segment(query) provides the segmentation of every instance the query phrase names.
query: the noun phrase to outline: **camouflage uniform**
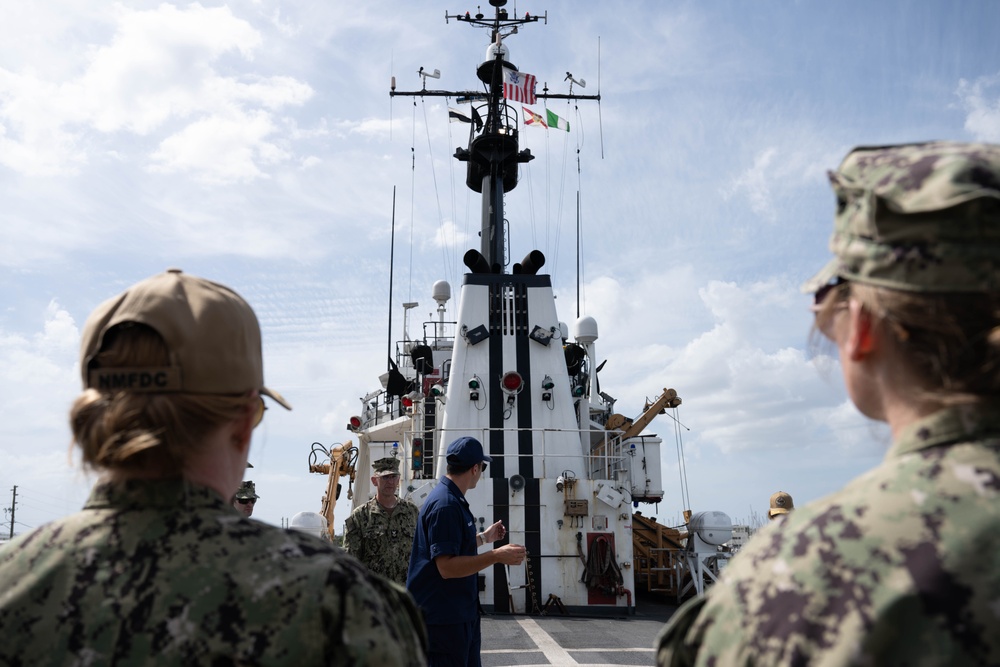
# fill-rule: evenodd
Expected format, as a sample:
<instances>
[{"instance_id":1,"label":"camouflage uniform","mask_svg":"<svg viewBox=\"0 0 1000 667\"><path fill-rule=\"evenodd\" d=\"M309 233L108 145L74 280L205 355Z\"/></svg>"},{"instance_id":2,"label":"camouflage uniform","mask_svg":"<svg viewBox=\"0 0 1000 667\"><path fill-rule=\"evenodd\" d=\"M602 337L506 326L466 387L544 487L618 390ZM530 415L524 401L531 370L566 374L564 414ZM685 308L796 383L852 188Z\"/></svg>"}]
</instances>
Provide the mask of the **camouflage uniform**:
<instances>
[{"instance_id":1,"label":"camouflage uniform","mask_svg":"<svg viewBox=\"0 0 1000 667\"><path fill-rule=\"evenodd\" d=\"M973 665L1000 664L1000 619L996 606L1000 593L1000 414L1000 405L989 408L955 408L944 410L916 424L894 444L881 465L824 500L802 507L757 534L725 570L721 582L710 589L707 596L689 601L677 613L658 641L658 665Z\"/></svg>"},{"instance_id":2,"label":"camouflage uniform","mask_svg":"<svg viewBox=\"0 0 1000 667\"><path fill-rule=\"evenodd\" d=\"M413 539L419 510L411 501L400 498L391 513L381 506L375 497L368 502L356 508L346 520L345 531L345 549L355 556L372 571L400 584L405 585Z\"/></svg>"},{"instance_id":3,"label":"camouflage uniform","mask_svg":"<svg viewBox=\"0 0 1000 667\"><path fill-rule=\"evenodd\" d=\"M422 623L410 596L402 589L370 574L331 544L296 531L286 531L244 518L213 491L183 481L142 481L97 485L83 510L19 537L0 554L0 663L6 666L142 664L185 665L425 665Z\"/></svg>"},{"instance_id":4,"label":"camouflage uniform","mask_svg":"<svg viewBox=\"0 0 1000 667\"><path fill-rule=\"evenodd\" d=\"M254 481L246 480L241 483L241 485L234 495L234 499L252 499L256 500L260 499L260 495L256 494Z\"/></svg>"},{"instance_id":5,"label":"camouflage uniform","mask_svg":"<svg viewBox=\"0 0 1000 667\"><path fill-rule=\"evenodd\" d=\"M681 607L657 639L658 665L1000 665L1000 399L983 395L977 403L948 407L907 425L897 435L882 464L829 497L802 507L762 530L733 560L705 597L693 599ZM996 295L1000 290L1000 145L934 143L855 149L831 178L838 201L831 247L836 257L803 288L813 293L834 278L920 293L978 293Z\"/></svg>"}]
</instances>

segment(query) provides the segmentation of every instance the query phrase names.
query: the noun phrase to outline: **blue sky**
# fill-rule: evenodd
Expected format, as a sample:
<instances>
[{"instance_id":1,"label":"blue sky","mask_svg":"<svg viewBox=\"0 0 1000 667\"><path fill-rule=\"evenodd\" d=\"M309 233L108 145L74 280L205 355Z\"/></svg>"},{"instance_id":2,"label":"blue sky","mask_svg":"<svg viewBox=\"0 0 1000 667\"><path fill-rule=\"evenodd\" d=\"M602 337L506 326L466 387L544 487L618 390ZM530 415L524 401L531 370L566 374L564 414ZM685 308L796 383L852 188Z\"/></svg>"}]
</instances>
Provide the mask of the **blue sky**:
<instances>
[{"instance_id":1,"label":"blue sky","mask_svg":"<svg viewBox=\"0 0 1000 667\"><path fill-rule=\"evenodd\" d=\"M294 412L270 410L251 447L252 476L262 497L254 516L276 524L302 510L318 510L325 480L305 471L312 441L328 445L349 438L344 425L385 368L392 197L396 196L394 335L402 330L402 301L417 301L410 334L435 310L429 292L435 280L448 279L457 293L461 253L477 244L478 202L463 186L464 172L450 156L464 140L463 126L449 123L444 99L388 98L390 76L401 90L419 89L418 67L442 70L430 87L474 90L488 35L443 17L476 8L436 2L103 3L66 0L7 7L0 31L0 286L0 506L9 507L11 487L18 485L17 532L78 509L93 481L69 457L68 407L79 391L78 332L93 306L138 280L172 266L229 284L252 303L263 325L266 381L293 402ZM514 260L536 247L547 255L564 321L576 316L575 199L580 192L583 264L581 310L600 324L601 387L632 417L665 386L678 390L692 510L723 510L739 521L764 514L772 491L788 490L799 504L831 492L879 460L888 441L884 427L866 422L847 401L831 349L810 345L808 300L797 287L826 261L833 200L824 176L853 145L936 139L1000 141L1000 4L992 2L595 2L510 3L509 9L549 17L508 40L512 61L555 92L566 92L566 71L601 93L603 101L549 107L572 123L569 134L525 128L521 143L537 155L506 202ZM660 416L648 430L664 437L662 518L671 524L682 511L672 423Z\"/></svg>"}]
</instances>

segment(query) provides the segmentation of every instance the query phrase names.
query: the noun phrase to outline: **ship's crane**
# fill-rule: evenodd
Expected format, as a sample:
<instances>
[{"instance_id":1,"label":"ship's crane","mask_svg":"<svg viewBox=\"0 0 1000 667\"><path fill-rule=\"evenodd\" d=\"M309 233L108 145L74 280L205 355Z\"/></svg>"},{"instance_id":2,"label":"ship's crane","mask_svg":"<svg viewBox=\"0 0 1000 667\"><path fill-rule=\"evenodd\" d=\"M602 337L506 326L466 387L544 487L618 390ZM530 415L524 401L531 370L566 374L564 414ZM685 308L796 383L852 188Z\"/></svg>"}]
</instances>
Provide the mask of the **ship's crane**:
<instances>
[{"instance_id":1,"label":"ship's crane","mask_svg":"<svg viewBox=\"0 0 1000 667\"><path fill-rule=\"evenodd\" d=\"M349 477L348 494L348 499L353 498L353 485L356 473L356 468L355 464L358 456L358 450L349 440L342 444L334 444L329 450L320 443L314 441L309 457L309 472L328 475L328 482L326 491L322 499L321 510L320 514L326 519L328 536L332 542L335 534L334 521L334 510L342 488L339 477ZM328 460L321 463L316 462L321 454Z\"/></svg>"},{"instance_id":2,"label":"ship's crane","mask_svg":"<svg viewBox=\"0 0 1000 667\"><path fill-rule=\"evenodd\" d=\"M659 398L651 404L647 404L642 414L634 420L630 420L622 415L617 413L611 415L605 424L606 430L624 429L619 439L624 441L641 433L656 416L665 413L666 408L676 408L681 404L682 400L674 389L665 388Z\"/></svg>"}]
</instances>

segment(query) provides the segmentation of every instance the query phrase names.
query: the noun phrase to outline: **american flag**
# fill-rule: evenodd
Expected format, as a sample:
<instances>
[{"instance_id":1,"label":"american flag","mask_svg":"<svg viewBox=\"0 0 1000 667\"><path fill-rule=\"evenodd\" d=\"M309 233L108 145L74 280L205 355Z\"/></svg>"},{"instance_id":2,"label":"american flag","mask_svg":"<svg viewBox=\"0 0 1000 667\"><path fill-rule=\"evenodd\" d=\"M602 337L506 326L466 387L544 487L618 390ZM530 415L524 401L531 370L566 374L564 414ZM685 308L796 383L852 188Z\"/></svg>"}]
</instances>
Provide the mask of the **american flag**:
<instances>
[{"instance_id":1,"label":"american flag","mask_svg":"<svg viewBox=\"0 0 1000 667\"><path fill-rule=\"evenodd\" d=\"M525 104L535 104L536 100L535 89L536 79L534 75L517 71L507 68L503 68L504 83L503 84L503 91L504 97L510 100L521 102Z\"/></svg>"}]
</instances>

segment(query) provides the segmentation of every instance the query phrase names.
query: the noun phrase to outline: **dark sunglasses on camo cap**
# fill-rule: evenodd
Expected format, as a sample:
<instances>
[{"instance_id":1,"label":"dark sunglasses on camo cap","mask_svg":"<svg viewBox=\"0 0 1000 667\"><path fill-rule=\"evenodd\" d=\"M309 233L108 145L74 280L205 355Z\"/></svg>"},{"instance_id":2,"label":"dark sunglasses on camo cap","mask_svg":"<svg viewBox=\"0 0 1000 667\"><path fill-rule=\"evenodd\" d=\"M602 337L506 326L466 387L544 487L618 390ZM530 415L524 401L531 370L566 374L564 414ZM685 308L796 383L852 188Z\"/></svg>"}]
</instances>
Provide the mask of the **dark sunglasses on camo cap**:
<instances>
[{"instance_id":1,"label":"dark sunglasses on camo cap","mask_svg":"<svg viewBox=\"0 0 1000 667\"><path fill-rule=\"evenodd\" d=\"M837 276L835 280L820 287L814 294L814 302L811 309L815 312L819 310L822 304L832 290L848 283L848 281L842 277Z\"/></svg>"}]
</instances>

